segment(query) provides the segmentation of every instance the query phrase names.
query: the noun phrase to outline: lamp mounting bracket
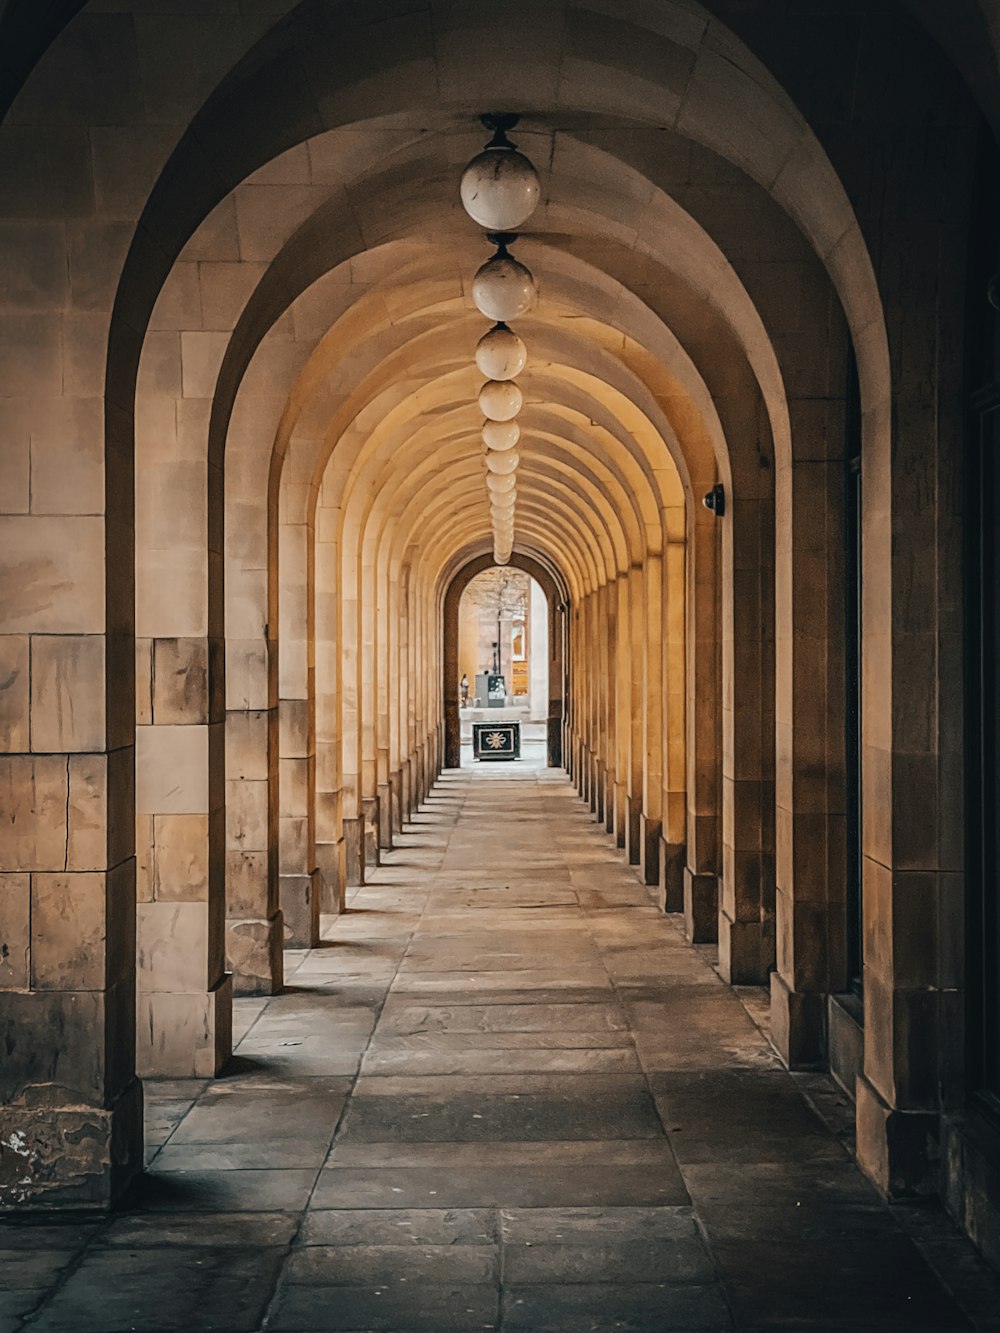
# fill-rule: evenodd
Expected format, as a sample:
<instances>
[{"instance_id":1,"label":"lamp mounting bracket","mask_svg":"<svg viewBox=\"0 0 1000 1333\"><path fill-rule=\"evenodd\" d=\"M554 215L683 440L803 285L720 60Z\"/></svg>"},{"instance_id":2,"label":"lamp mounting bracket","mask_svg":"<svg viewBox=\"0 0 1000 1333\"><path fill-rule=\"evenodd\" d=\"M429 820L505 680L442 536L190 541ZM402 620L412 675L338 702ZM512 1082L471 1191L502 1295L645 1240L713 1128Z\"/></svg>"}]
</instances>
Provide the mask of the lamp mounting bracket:
<instances>
[{"instance_id":1,"label":"lamp mounting bracket","mask_svg":"<svg viewBox=\"0 0 1000 1333\"><path fill-rule=\"evenodd\" d=\"M498 247L499 256L506 257L507 253L507 247L514 243L518 238L519 233L499 232L488 232L486 235L487 240L492 244Z\"/></svg>"},{"instance_id":2,"label":"lamp mounting bracket","mask_svg":"<svg viewBox=\"0 0 1000 1333\"><path fill-rule=\"evenodd\" d=\"M514 148L517 147L506 138L506 131L514 128L519 121L519 115L511 113L492 112L479 115L480 122L494 136L486 146L488 148Z\"/></svg>"}]
</instances>

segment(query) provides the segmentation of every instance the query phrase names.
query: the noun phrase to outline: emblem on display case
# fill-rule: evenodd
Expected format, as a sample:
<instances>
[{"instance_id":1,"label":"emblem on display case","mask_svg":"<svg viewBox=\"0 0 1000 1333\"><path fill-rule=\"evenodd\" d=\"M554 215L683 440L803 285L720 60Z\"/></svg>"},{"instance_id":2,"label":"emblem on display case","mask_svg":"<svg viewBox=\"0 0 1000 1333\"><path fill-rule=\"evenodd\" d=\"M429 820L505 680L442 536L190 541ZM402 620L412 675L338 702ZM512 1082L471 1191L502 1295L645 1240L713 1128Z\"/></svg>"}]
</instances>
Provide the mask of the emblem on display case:
<instances>
[{"instance_id":1,"label":"emblem on display case","mask_svg":"<svg viewBox=\"0 0 1000 1333\"><path fill-rule=\"evenodd\" d=\"M520 758L520 724L516 722L504 722L500 723L473 723L473 741L475 758L483 760L511 760Z\"/></svg>"}]
</instances>

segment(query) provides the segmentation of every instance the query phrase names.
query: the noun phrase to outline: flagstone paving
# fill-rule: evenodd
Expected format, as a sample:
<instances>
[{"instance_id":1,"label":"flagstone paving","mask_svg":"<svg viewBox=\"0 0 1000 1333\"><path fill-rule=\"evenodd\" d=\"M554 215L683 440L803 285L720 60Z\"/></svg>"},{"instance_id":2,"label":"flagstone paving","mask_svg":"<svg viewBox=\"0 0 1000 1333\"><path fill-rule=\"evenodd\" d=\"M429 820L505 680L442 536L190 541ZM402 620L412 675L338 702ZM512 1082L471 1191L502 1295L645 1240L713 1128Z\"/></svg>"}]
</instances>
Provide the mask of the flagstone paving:
<instances>
[{"instance_id":1,"label":"flagstone paving","mask_svg":"<svg viewBox=\"0 0 1000 1333\"><path fill-rule=\"evenodd\" d=\"M814 1107L847 1110L846 1099L824 1079L788 1075L737 995L656 907L561 774L529 758L516 768L482 766L448 774L317 949L288 953L285 994L237 1003L237 1056L221 1080L146 1084L148 1173L133 1205L111 1217L11 1218L0 1229L0 1333L109 1333L181 1330L293 1333L441 1333L477 1330L783 1330L835 1331L1000 1329L1000 1289L969 1246L937 1211L886 1208L850 1160L842 1135Z\"/></svg>"}]
</instances>

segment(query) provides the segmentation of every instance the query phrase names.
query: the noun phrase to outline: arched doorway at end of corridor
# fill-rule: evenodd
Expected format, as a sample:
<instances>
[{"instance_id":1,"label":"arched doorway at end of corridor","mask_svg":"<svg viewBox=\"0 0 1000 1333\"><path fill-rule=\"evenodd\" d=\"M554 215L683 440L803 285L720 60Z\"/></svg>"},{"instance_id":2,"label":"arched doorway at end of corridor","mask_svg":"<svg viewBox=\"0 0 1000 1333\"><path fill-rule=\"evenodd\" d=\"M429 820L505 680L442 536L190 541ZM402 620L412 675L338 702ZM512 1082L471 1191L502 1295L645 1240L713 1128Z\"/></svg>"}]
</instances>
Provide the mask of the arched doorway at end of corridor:
<instances>
[{"instance_id":1,"label":"arched doorway at end of corridor","mask_svg":"<svg viewBox=\"0 0 1000 1333\"><path fill-rule=\"evenodd\" d=\"M522 658L527 675L525 696L530 702L527 712L534 719L542 702L535 697L543 688L546 756L548 765L558 767L563 763L567 661L568 595L560 575L536 558L515 552L508 567L495 566L489 554L471 559L454 575L446 591L443 610L443 694L445 729L445 767L460 768L462 736L460 685L463 674L470 680L470 698L475 698L475 682L469 671L470 661L477 668L492 664L476 660L480 645L473 642L472 618L479 619L469 599L462 596L468 591L475 598L473 583L492 570L508 569L512 576L506 581L508 601L514 594L518 574L528 576L527 589L534 583L545 601L531 613L532 597L526 598L526 617L514 617L503 603L504 591L499 577L484 581L497 585L483 591L484 600L497 603L499 629L486 648L487 654L496 653L499 674L510 674L512 687L517 646L513 641L516 626L523 623L529 643L535 635L530 651ZM545 610L544 623L547 651L537 642ZM463 639L468 660L462 657ZM541 656L546 671L539 670ZM463 636L463 609L466 613Z\"/></svg>"}]
</instances>

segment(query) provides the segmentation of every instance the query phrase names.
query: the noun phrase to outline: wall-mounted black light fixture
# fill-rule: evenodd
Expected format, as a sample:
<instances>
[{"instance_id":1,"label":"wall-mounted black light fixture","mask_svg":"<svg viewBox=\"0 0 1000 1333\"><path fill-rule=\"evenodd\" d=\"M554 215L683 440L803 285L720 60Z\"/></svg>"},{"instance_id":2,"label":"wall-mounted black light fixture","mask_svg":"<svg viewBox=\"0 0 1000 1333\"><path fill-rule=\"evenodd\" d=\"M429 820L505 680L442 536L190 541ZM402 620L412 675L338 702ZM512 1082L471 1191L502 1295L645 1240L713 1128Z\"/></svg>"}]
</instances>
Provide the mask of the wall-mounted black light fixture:
<instances>
[{"instance_id":1,"label":"wall-mounted black light fixture","mask_svg":"<svg viewBox=\"0 0 1000 1333\"><path fill-rule=\"evenodd\" d=\"M703 505L719 519L725 515L725 492L722 484L716 484L703 498Z\"/></svg>"}]
</instances>

